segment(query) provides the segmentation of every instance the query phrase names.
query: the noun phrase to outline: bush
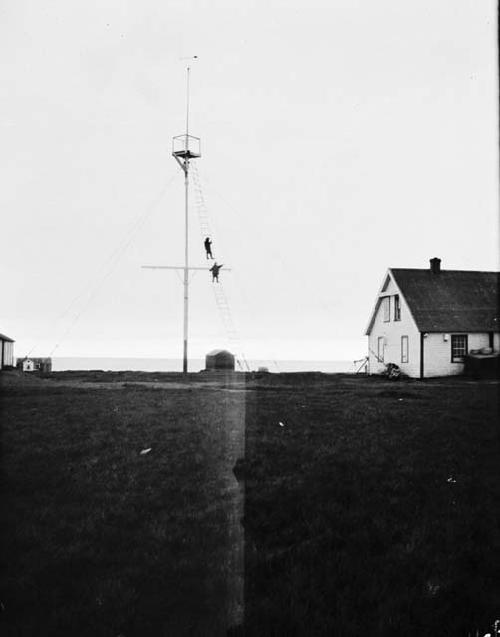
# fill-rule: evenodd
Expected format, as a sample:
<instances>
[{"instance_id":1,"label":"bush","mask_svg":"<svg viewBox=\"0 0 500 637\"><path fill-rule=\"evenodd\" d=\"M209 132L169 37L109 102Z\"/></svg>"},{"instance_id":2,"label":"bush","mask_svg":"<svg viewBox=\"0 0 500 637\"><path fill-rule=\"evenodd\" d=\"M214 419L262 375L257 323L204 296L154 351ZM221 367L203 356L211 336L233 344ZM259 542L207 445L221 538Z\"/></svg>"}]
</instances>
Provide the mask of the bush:
<instances>
[{"instance_id":1,"label":"bush","mask_svg":"<svg viewBox=\"0 0 500 637\"><path fill-rule=\"evenodd\" d=\"M399 379L401 376L401 370L396 364L392 363L388 363L385 368L383 372L383 375L387 377L388 379L395 380Z\"/></svg>"}]
</instances>

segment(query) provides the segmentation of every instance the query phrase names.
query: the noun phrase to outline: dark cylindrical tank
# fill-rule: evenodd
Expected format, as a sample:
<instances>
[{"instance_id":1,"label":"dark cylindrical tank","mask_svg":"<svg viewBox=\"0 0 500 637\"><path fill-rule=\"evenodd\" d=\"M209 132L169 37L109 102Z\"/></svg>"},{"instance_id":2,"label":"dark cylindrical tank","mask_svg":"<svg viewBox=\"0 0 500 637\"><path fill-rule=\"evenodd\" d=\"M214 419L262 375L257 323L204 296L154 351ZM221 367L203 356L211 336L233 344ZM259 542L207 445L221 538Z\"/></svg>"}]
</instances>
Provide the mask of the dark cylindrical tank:
<instances>
[{"instance_id":1,"label":"dark cylindrical tank","mask_svg":"<svg viewBox=\"0 0 500 637\"><path fill-rule=\"evenodd\" d=\"M235 367L235 358L233 354L226 350L218 349L213 350L206 355L206 371L212 371L227 370L234 371Z\"/></svg>"}]
</instances>

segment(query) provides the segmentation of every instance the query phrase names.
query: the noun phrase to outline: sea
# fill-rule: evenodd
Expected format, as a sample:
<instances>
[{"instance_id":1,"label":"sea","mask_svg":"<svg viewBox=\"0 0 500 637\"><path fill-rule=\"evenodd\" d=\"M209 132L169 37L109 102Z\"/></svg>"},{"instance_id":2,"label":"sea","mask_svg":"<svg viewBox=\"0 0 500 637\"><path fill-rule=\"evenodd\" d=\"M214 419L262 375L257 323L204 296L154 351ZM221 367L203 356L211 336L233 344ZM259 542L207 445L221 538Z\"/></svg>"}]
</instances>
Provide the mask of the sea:
<instances>
[{"instance_id":1,"label":"sea","mask_svg":"<svg viewBox=\"0 0 500 637\"><path fill-rule=\"evenodd\" d=\"M52 371L59 371L75 370L130 371L159 372L182 372L182 360L171 358L134 358L62 357L53 357L52 362ZM250 370L257 370L265 367L270 373L316 371L326 373L355 373L358 367L351 361L341 361L283 360L247 360ZM205 368L205 359L190 359L188 365L189 372L199 372Z\"/></svg>"}]
</instances>

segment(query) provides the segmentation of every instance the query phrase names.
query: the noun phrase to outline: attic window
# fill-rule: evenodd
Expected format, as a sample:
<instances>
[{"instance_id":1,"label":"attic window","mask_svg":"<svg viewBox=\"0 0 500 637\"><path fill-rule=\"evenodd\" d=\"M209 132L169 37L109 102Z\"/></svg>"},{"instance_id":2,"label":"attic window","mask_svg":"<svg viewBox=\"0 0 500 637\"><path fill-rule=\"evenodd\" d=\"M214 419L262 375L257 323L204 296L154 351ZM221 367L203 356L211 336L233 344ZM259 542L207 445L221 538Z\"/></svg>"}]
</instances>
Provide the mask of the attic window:
<instances>
[{"instance_id":1,"label":"attic window","mask_svg":"<svg viewBox=\"0 0 500 637\"><path fill-rule=\"evenodd\" d=\"M463 362L464 358L468 351L468 339L467 335L451 335L451 362Z\"/></svg>"},{"instance_id":2,"label":"attic window","mask_svg":"<svg viewBox=\"0 0 500 637\"><path fill-rule=\"evenodd\" d=\"M401 319L401 312L400 299L399 295L395 295L394 298L394 321L400 321Z\"/></svg>"},{"instance_id":3,"label":"attic window","mask_svg":"<svg viewBox=\"0 0 500 637\"><path fill-rule=\"evenodd\" d=\"M389 322L390 320L390 296L385 296L387 297L383 297L382 301L383 311L383 321L385 322Z\"/></svg>"}]
</instances>

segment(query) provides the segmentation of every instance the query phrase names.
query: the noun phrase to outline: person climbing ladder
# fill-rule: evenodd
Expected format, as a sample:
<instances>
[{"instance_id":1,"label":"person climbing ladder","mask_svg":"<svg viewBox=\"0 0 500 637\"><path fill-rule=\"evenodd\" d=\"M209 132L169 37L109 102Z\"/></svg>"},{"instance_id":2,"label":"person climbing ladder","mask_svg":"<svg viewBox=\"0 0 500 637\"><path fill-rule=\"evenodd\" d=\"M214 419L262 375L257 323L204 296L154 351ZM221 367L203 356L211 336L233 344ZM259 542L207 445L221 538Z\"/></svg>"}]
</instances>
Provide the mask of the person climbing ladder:
<instances>
[{"instance_id":1,"label":"person climbing ladder","mask_svg":"<svg viewBox=\"0 0 500 637\"><path fill-rule=\"evenodd\" d=\"M204 240L204 245L206 253L206 258L209 259L213 259L211 248L211 245L212 243L209 237L206 237L205 242Z\"/></svg>"},{"instance_id":2,"label":"person climbing ladder","mask_svg":"<svg viewBox=\"0 0 500 637\"><path fill-rule=\"evenodd\" d=\"M214 264L210 270L212 273L212 282L219 282L218 276L220 270L223 266L223 264L219 265L218 266L216 262Z\"/></svg>"}]
</instances>

